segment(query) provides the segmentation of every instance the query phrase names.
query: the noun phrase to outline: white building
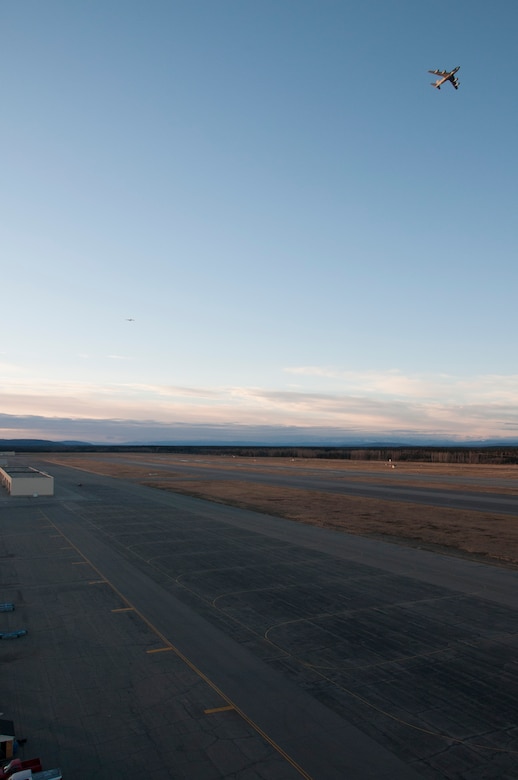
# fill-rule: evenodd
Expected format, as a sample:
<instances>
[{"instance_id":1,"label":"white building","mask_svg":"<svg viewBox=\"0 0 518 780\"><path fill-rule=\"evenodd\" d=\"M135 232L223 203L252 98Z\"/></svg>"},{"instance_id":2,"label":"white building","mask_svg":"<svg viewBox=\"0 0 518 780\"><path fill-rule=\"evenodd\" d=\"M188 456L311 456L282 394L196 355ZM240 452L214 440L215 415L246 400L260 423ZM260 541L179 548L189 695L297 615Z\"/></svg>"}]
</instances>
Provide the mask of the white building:
<instances>
[{"instance_id":1,"label":"white building","mask_svg":"<svg viewBox=\"0 0 518 780\"><path fill-rule=\"evenodd\" d=\"M52 496L54 493L54 478L48 474L37 470L29 466L4 466L0 468L0 480L2 484L12 496Z\"/></svg>"}]
</instances>

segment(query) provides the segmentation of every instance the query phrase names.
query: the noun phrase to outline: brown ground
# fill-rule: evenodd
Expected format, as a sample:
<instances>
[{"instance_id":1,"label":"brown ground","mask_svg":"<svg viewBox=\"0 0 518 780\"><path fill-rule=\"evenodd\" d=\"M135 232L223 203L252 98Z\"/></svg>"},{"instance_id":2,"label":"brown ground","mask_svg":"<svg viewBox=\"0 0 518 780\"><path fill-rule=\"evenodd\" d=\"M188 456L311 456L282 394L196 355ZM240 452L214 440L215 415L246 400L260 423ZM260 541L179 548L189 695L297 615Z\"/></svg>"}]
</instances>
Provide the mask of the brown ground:
<instances>
[{"instance_id":1,"label":"brown ground","mask_svg":"<svg viewBox=\"0 0 518 780\"><path fill-rule=\"evenodd\" d=\"M419 504L352 497L319 491L262 485L224 477L226 469L238 465L241 473L292 469L298 473L310 470L344 472L344 478L352 472L371 472L355 476L355 481L375 479L377 483L393 481L396 473L398 484L407 484L508 493L518 495L518 466L400 463L393 469L387 464L379 462L268 458L264 459L143 454L65 454L44 456L47 460L97 473L129 480L153 487L241 507L358 535L369 536L465 556L478 558L503 565L518 565L518 516L439 508ZM221 469L222 478L205 480L196 475L191 479L174 469L175 463L185 466L191 463L197 467L216 466ZM509 486L490 487L491 479L509 480ZM153 472L153 463L170 466L170 471ZM462 484L465 477L480 479L478 486ZM425 481L428 476L448 478L443 480ZM148 465L131 464L134 460Z\"/></svg>"}]
</instances>

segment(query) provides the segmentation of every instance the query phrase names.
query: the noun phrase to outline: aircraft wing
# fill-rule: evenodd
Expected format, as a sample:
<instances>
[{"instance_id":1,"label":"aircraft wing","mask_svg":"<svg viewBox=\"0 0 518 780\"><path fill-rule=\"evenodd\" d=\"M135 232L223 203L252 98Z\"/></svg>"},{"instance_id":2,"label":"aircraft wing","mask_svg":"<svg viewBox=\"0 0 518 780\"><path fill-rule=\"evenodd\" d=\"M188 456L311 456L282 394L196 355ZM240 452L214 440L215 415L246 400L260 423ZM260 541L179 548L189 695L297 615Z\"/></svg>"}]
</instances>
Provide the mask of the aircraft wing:
<instances>
[{"instance_id":1,"label":"aircraft wing","mask_svg":"<svg viewBox=\"0 0 518 780\"><path fill-rule=\"evenodd\" d=\"M450 75L450 72L446 71L436 70L429 70L428 72L438 76L447 77Z\"/></svg>"}]
</instances>

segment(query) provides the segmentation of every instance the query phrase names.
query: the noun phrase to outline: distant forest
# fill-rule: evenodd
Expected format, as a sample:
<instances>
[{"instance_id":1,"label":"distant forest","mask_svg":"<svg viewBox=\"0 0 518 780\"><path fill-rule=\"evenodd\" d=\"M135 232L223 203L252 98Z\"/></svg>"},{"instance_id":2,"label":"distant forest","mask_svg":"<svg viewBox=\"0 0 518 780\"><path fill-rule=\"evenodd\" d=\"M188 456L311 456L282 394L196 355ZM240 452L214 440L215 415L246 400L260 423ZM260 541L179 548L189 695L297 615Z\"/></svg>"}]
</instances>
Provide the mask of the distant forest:
<instances>
[{"instance_id":1,"label":"distant forest","mask_svg":"<svg viewBox=\"0 0 518 780\"><path fill-rule=\"evenodd\" d=\"M424 446L399 446L381 445L361 447L266 446L175 445L95 445L78 442L55 442L39 440L0 440L0 450L9 450L17 452L52 452L107 453L122 452L175 454L258 458L327 459L374 461L445 463L474 464L518 464L518 446L446 446L442 447Z\"/></svg>"}]
</instances>

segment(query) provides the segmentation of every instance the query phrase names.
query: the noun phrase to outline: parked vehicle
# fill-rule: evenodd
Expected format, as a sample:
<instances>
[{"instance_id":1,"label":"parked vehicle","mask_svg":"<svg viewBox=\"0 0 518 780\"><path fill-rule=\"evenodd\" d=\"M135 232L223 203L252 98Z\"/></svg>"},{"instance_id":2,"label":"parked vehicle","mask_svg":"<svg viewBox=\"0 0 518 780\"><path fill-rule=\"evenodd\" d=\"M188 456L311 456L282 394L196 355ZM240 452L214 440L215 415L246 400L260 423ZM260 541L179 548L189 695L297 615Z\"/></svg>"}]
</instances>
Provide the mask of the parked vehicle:
<instances>
[{"instance_id":1,"label":"parked vehicle","mask_svg":"<svg viewBox=\"0 0 518 780\"><path fill-rule=\"evenodd\" d=\"M40 759L39 758L23 760L16 758L7 763L0 766L0 780L61 780L62 776L60 768L47 770L43 770Z\"/></svg>"},{"instance_id":2,"label":"parked vehicle","mask_svg":"<svg viewBox=\"0 0 518 780\"><path fill-rule=\"evenodd\" d=\"M0 780L4 780L13 776L13 773L17 773L26 769L31 769L31 771L38 772L42 770L41 760L38 758L23 760L15 758L0 767Z\"/></svg>"}]
</instances>

